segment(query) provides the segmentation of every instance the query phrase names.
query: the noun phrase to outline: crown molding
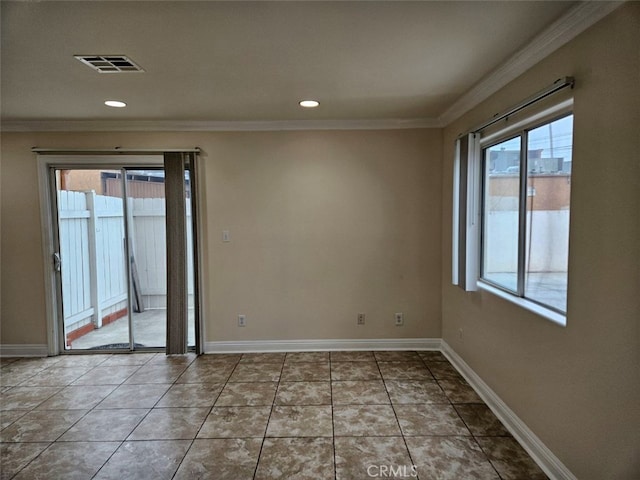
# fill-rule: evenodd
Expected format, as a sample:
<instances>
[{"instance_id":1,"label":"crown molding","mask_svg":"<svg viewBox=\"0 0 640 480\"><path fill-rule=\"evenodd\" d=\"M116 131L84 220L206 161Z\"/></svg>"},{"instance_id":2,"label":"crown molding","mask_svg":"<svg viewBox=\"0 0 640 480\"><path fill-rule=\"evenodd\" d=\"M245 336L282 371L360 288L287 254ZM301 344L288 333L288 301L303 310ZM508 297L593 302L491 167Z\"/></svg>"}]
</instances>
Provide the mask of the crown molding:
<instances>
[{"instance_id":1,"label":"crown molding","mask_svg":"<svg viewBox=\"0 0 640 480\"><path fill-rule=\"evenodd\" d=\"M509 59L464 94L439 117L441 126L446 126L482 102L532 67L553 52L561 47L624 3L624 1L585 1L570 10L553 23L524 47L518 51Z\"/></svg>"},{"instance_id":2,"label":"crown molding","mask_svg":"<svg viewBox=\"0 0 640 480\"><path fill-rule=\"evenodd\" d=\"M363 119L341 120L297 120L245 121L173 121L169 120L147 121L110 121L44 120L4 121L1 126L3 132L63 132L152 131L182 131L217 132L240 131L283 131L306 130L377 130L438 128L442 126L437 118L417 118L415 119Z\"/></svg>"}]
</instances>

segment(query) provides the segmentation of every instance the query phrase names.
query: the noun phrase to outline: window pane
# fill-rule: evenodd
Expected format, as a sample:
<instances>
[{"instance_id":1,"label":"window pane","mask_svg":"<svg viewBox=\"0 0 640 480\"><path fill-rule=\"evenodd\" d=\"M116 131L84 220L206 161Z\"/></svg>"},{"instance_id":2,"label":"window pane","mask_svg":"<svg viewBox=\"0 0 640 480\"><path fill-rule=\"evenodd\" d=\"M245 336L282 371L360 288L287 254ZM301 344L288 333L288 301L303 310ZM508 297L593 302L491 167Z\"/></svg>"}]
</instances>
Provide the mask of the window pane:
<instances>
[{"instance_id":1,"label":"window pane","mask_svg":"<svg viewBox=\"0 0 640 480\"><path fill-rule=\"evenodd\" d=\"M518 242L519 182L521 137L517 137L488 148L484 150L484 184L482 277L491 282L517 292Z\"/></svg>"},{"instance_id":2,"label":"window pane","mask_svg":"<svg viewBox=\"0 0 640 480\"><path fill-rule=\"evenodd\" d=\"M195 325L196 313L195 306L196 300L195 291L196 287L195 282L195 272L193 226L193 217L192 213L193 209L192 203L191 176L189 170L185 170L185 196L186 220L187 252L187 286L188 290L187 305L188 310L187 317L187 346L191 347L195 346Z\"/></svg>"},{"instance_id":3,"label":"window pane","mask_svg":"<svg viewBox=\"0 0 640 480\"><path fill-rule=\"evenodd\" d=\"M130 254L132 290L132 325L134 339L140 346L162 348L166 347L167 300L166 269L166 258L167 254L166 239L165 174L161 168L151 170L126 170L127 198L130 218L129 233L131 239Z\"/></svg>"},{"instance_id":4,"label":"window pane","mask_svg":"<svg viewBox=\"0 0 640 480\"><path fill-rule=\"evenodd\" d=\"M569 116L529 131L528 139L527 205L525 259L525 297L529 298L564 312L566 311L568 258L569 223L572 153L572 128L573 116Z\"/></svg>"}]
</instances>

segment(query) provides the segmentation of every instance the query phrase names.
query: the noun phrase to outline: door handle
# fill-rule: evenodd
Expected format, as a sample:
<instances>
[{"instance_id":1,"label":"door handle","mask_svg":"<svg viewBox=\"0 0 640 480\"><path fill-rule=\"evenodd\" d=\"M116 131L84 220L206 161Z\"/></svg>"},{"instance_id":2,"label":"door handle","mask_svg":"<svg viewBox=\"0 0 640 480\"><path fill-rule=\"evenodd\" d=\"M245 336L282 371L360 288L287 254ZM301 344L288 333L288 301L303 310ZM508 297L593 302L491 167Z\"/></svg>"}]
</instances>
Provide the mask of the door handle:
<instances>
[{"instance_id":1,"label":"door handle","mask_svg":"<svg viewBox=\"0 0 640 480\"><path fill-rule=\"evenodd\" d=\"M54 270L57 272L61 272L61 257L59 252L55 252L54 254L53 252L53 258Z\"/></svg>"}]
</instances>

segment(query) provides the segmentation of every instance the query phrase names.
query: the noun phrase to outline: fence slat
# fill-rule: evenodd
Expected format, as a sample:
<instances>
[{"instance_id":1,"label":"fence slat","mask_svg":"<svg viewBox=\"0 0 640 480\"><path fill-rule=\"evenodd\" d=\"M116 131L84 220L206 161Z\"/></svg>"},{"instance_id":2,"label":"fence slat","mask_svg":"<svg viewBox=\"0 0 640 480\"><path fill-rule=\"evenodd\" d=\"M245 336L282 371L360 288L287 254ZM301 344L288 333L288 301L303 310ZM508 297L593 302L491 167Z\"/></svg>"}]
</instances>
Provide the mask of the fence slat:
<instances>
[{"instance_id":1,"label":"fence slat","mask_svg":"<svg viewBox=\"0 0 640 480\"><path fill-rule=\"evenodd\" d=\"M89 317L83 314L90 311L99 327L103 316L117 309L126 308L128 295L126 261L124 249L124 233L123 200L119 198L82 192L58 191L58 202L60 250L62 259L63 312L66 325ZM130 228L132 250L138 269L141 291L145 304L155 308L166 308L166 247L165 198L134 198L128 199L131 213ZM188 294L193 294L193 260L190 207L186 209L187 221ZM96 213L92 218L90 211Z\"/></svg>"}]
</instances>

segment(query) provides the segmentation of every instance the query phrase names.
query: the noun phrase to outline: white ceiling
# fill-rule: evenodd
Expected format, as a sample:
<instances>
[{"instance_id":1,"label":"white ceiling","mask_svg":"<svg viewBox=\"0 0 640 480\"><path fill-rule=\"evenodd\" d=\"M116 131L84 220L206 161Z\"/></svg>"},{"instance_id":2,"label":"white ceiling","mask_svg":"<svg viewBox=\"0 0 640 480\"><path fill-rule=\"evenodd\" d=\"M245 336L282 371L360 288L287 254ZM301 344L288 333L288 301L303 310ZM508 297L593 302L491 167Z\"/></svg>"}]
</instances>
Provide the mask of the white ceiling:
<instances>
[{"instance_id":1,"label":"white ceiling","mask_svg":"<svg viewBox=\"0 0 640 480\"><path fill-rule=\"evenodd\" d=\"M575 2L553 1L340 2L144 1L140 2L84 1L2 1L1 86L3 123L38 121L145 121L238 122L259 121L383 121L391 119L412 123L436 121L471 89L541 35L556 19L565 18L580 5ZM77 54L125 54L141 66L145 73L99 74L73 58ZM305 98L319 99L321 106L311 111L300 108L297 101ZM106 99L124 100L129 107L115 110L102 105Z\"/></svg>"}]
</instances>

